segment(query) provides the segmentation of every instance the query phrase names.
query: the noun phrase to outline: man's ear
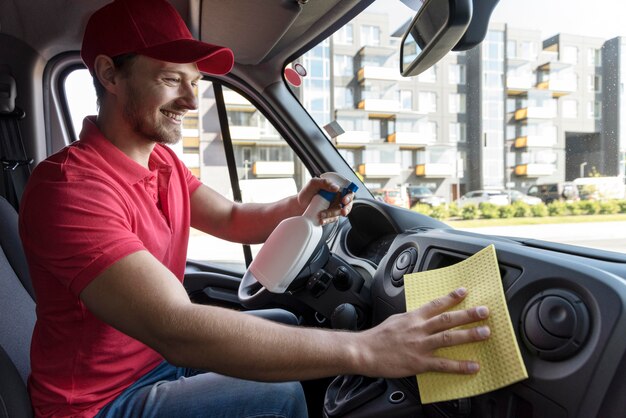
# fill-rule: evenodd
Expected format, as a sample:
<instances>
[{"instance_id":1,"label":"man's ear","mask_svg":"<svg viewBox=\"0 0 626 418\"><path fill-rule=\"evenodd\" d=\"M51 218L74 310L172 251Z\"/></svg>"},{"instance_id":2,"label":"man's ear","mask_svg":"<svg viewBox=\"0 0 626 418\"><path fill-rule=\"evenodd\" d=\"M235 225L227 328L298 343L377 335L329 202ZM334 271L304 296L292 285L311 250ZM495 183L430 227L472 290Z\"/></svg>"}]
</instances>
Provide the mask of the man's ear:
<instances>
[{"instance_id":1,"label":"man's ear","mask_svg":"<svg viewBox=\"0 0 626 418\"><path fill-rule=\"evenodd\" d=\"M110 93L115 94L118 86L117 79L116 80L117 71L112 59L105 55L99 55L95 58L94 65L94 76L97 77L102 86Z\"/></svg>"}]
</instances>

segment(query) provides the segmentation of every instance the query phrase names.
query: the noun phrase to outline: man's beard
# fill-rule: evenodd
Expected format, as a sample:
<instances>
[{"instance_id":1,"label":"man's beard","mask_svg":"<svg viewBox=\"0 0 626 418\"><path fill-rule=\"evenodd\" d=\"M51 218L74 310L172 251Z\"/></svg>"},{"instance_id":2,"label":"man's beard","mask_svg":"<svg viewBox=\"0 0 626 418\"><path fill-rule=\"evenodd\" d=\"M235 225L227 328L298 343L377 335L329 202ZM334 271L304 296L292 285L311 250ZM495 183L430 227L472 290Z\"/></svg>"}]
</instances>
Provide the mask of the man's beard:
<instances>
[{"instance_id":1,"label":"man's beard","mask_svg":"<svg viewBox=\"0 0 626 418\"><path fill-rule=\"evenodd\" d=\"M134 132L151 141L162 144L175 144L181 140L182 134L181 125L175 126L174 124L171 129L166 129L160 121L156 120L149 120L141 111L141 106L139 101L135 99L139 96L130 85L128 88L128 100L124 108L123 114L124 118L131 126Z\"/></svg>"}]
</instances>

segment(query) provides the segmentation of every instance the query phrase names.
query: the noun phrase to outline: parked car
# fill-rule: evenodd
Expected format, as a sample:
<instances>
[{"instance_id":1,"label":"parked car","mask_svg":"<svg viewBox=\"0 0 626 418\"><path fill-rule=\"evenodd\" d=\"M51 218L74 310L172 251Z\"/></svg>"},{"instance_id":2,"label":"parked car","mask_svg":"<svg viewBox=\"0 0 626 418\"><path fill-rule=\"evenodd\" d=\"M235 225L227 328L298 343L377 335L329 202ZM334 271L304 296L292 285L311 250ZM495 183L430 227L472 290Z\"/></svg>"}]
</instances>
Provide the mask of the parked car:
<instances>
[{"instance_id":1,"label":"parked car","mask_svg":"<svg viewBox=\"0 0 626 418\"><path fill-rule=\"evenodd\" d=\"M556 201L576 201L580 200L579 190L575 183L571 182L562 182L558 183L550 183L530 186L527 192L528 196L534 196L539 198L546 204Z\"/></svg>"},{"instance_id":2,"label":"parked car","mask_svg":"<svg viewBox=\"0 0 626 418\"><path fill-rule=\"evenodd\" d=\"M402 193L400 189L385 188L383 189L376 189L372 190L372 194L376 199L386 203L405 208L409 208L409 204L408 197Z\"/></svg>"},{"instance_id":3,"label":"parked car","mask_svg":"<svg viewBox=\"0 0 626 418\"><path fill-rule=\"evenodd\" d=\"M319 250L301 272L299 284L285 293L271 293L258 282L244 281L251 257L247 247L193 232L190 239L198 258L187 259L184 282L191 301L239 310L279 307L292 311L304 326L365 331L406 310L403 275L446 267L494 244L512 326L529 378L498 390L461 399L422 405L415 376L387 379L353 376L309 380L304 385L311 417L433 417L550 418L623 417L626 409L626 254L527 238L507 238L458 230L435 219L377 201L367 184L381 184L381 178L415 171L400 169L400 164L380 164L383 152L423 154L435 161L443 149L455 161L447 120L454 120L465 179L477 179L472 189L482 189L485 181L505 182L506 120L485 119L493 108L498 115L506 108L509 93L524 114L512 119L520 131L534 114L557 125L561 112L551 121L543 109L530 105L531 82L509 87L505 70L527 69L527 76L544 79L547 87L563 83L546 82L554 66L579 76L578 88L560 98L562 91L541 90L555 106L589 97L587 77L595 74L605 83L604 70L620 81L621 37L606 40L607 48L596 38L557 35L544 42L540 30L521 30L505 21L471 32L471 43L459 42L465 27L452 15L464 1L321 0L273 0L261 1L171 0L193 31L207 41L232 47L236 62L232 73L218 77L207 75L198 83L198 108L183 119L185 138L173 147L194 175L223 195L238 196L237 180L292 177L299 191L308 177L336 171L359 186L351 214L326 228ZM16 112L0 106L1 122L21 129L0 129L1 141L5 132L21 132L28 158L3 156L4 175L21 174L32 157L32 169L49 155L78 140L72 110L86 110L81 98L94 87L80 57L81 39L89 14L111 0L1 0L0 11L0 101L10 94L13 80ZM14 240L3 239L12 231L2 221L17 221L15 212L0 217L0 417L32 416L26 384L30 370L29 349L38 299L33 293L14 224ZM443 14L431 9L420 15L427 32L443 44L419 48L407 42L405 51L420 58L403 60L394 31L416 14L405 5L423 5L427 8L453 4ZM518 8L516 16L533 16L538 22L556 9L553 22L580 21L570 14L592 2L547 2L502 0L497 8ZM441 85L446 94L432 97L432 112L379 109L382 104L400 110L399 97L413 103L429 99L417 93ZM589 18L606 26L619 19L622 2L593 2ZM508 197L500 192L473 190L458 201L508 204ZM453 88L467 97L466 113L452 119L444 103ZM601 114L618 123L621 98L618 87L602 105ZM422 164L422 176L461 177L451 164ZM329 140L322 126L343 116L346 136ZM399 77L398 62L409 69L437 66L421 80ZM472 22L488 21L490 0L474 0ZM296 62L310 71L300 87L288 83L294 76ZM486 350L479 378L489 369L497 381L502 367L491 363ZM518 184L527 184L537 167L528 166L513 175ZM593 141L582 141L579 151L586 157L599 154ZM559 127L559 142L550 150L563 156L566 132ZM604 152L618 164L623 143ZM570 187L556 187L554 199L568 198ZM484 297L468 288L472 302L482 303ZM381 11L402 17L393 26ZM494 172L485 163L483 155L494 160ZM399 118L416 117L407 128ZM407 86L408 91L393 91L391 85ZM417 136L414 123L426 122ZM485 135L485 129L500 129L495 135ZM114 358L101 369L113 370ZM379 8L362 16L370 4ZM455 121L477 123L470 128ZM241 392L240 403L251 395ZM579 24L581 31L593 25ZM82 76L87 82L73 84ZM522 146L517 153L531 152ZM390 128L388 139L380 138Z\"/></svg>"},{"instance_id":4,"label":"parked car","mask_svg":"<svg viewBox=\"0 0 626 418\"><path fill-rule=\"evenodd\" d=\"M413 207L415 204L420 203L428 205L434 207L438 206L444 203L444 199L438 196L434 195L431 189L425 186L408 186L407 189L410 207Z\"/></svg>"},{"instance_id":5,"label":"parked car","mask_svg":"<svg viewBox=\"0 0 626 418\"><path fill-rule=\"evenodd\" d=\"M490 203L499 206L504 206L510 204L509 196L502 191L498 190L474 190L476 191L471 191L465 194L459 199L456 202L458 207L460 208L466 205L471 204L479 205L481 203Z\"/></svg>"},{"instance_id":6,"label":"parked car","mask_svg":"<svg viewBox=\"0 0 626 418\"><path fill-rule=\"evenodd\" d=\"M541 199L537 197L528 195L516 190L507 189L503 192L508 195L511 203L520 202L526 203L528 205L536 205L542 203Z\"/></svg>"}]
</instances>

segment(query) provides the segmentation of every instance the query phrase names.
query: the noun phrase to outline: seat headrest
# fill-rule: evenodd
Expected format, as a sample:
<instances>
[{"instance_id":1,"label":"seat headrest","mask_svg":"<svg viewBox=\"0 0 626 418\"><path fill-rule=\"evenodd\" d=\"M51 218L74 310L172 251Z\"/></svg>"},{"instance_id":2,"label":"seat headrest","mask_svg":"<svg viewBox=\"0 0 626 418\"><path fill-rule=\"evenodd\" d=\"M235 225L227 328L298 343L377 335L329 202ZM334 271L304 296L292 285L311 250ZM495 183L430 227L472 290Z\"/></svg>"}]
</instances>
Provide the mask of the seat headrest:
<instances>
[{"instance_id":1,"label":"seat headrest","mask_svg":"<svg viewBox=\"0 0 626 418\"><path fill-rule=\"evenodd\" d=\"M12 76L8 74L4 74L0 73L0 114L8 114L12 113L15 109L16 88L16 84L15 80Z\"/></svg>"}]
</instances>

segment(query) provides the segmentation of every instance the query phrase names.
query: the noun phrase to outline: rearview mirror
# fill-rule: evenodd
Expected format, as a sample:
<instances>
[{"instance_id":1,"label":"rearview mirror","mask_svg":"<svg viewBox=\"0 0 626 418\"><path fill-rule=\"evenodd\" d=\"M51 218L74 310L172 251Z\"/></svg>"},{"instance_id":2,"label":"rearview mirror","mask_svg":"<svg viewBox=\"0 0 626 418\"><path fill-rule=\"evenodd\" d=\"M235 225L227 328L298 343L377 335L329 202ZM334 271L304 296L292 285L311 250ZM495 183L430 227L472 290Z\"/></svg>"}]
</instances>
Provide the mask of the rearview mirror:
<instances>
[{"instance_id":1,"label":"rearview mirror","mask_svg":"<svg viewBox=\"0 0 626 418\"><path fill-rule=\"evenodd\" d=\"M426 0L409 26L402 39L400 55L400 69L402 76L406 77L418 75L429 68L455 47L466 31L472 19L472 13L473 9L472 0Z\"/></svg>"}]
</instances>

